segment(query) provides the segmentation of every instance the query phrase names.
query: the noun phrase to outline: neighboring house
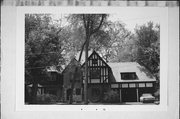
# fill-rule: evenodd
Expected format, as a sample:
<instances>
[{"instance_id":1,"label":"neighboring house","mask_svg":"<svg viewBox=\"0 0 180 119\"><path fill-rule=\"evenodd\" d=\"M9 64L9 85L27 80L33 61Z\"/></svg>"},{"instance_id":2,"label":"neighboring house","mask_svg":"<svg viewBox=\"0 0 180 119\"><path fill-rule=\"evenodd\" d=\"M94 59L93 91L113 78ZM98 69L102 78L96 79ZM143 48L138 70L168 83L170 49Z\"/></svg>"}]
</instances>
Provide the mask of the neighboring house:
<instances>
[{"instance_id":1,"label":"neighboring house","mask_svg":"<svg viewBox=\"0 0 180 119\"><path fill-rule=\"evenodd\" d=\"M51 94L56 95L59 99L60 101L62 97L63 82L63 78L61 74L62 73L60 73L57 71L48 71L47 74L48 75L44 77L43 80L41 80L38 84L38 88L37 95L46 94ZM27 89L29 87L31 89L33 85L32 84L28 84L30 85L27 85ZM31 92L30 90L29 92Z\"/></svg>"},{"instance_id":2,"label":"neighboring house","mask_svg":"<svg viewBox=\"0 0 180 119\"><path fill-rule=\"evenodd\" d=\"M79 62L74 58L70 61L70 62L65 68L62 73L63 75L63 101L65 102L69 102L70 100L71 97L73 101L77 102L81 102L83 97L82 98L83 91L83 87L81 66Z\"/></svg>"}]
</instances>

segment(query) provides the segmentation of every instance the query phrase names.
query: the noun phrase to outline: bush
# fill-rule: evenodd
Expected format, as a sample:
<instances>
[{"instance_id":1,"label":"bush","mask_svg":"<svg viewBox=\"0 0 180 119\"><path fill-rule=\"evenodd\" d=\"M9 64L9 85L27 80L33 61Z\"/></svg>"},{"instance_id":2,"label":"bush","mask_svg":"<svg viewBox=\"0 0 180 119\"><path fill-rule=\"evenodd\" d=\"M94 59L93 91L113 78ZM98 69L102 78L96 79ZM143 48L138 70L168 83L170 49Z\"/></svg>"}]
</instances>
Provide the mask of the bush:
<instances>
[{"instance_id":1,"label":"bush","mask_svg":"<svg viewBox=\"0 0 180 119\"><path fill-rule=\"evenodd\" d=\"M119 102L119 96L117 91L110 90L104 95L103 102L110 103L114 103Z\"/></svg>"},{"instance_id":2,"label":"bush","mask_svg":"<svg viewBox=\"0 0 180 119\"><path fill-rule=\"evenodd\" d=\"M57 102L58 100L57 96L50 94L44 94L40 95L37 95L36 102L37 100L37 104L52 104Z\"/></svg>"},{"instance_id":3,"label":"bush","mask_svg":"<svg viewBox=\"0 0 180 119\"><path fill-rule=\"evenodd\" d=\"M158 101L160 98L160 90L158 89L154 94L155 97Z\"/></svg>"}]
</instances>

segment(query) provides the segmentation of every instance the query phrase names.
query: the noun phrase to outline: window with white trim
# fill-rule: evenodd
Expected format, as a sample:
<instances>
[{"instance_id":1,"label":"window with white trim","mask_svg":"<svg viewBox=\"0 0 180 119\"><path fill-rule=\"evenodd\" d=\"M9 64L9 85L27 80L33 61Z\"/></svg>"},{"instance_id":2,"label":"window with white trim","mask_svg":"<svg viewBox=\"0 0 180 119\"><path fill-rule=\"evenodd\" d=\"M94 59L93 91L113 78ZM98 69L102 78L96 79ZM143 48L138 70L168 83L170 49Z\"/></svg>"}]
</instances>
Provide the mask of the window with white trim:
<instances>
[{"instance_id":1,"label":"window with white trim","mask_svg":"<svg viewBox=\"0 0 180 119\"><path fill-rule=\"evenodd\" d=\"M122 81L123 80L136 80L137 78L137 76L135 72L123 72L125 73L120 73Z\"/></svg>"}]
</instances>

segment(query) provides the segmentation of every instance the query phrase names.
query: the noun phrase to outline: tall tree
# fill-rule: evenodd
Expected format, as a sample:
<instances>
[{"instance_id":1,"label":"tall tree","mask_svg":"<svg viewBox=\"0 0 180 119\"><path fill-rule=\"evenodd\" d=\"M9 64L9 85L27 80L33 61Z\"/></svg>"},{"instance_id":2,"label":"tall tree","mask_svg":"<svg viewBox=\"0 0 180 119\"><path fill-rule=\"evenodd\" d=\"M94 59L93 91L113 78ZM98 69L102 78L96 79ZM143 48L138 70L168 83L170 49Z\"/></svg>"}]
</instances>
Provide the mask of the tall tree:
<instances>
[{"instance_id":1,"label":"tall tree","mask_svg":"<svg viewBox=\"0 0 180 119\"><path fill-rule=\"evenodd\" d=\"M46 75L47 68L54 66L57 70L61 68L61 64L65 63L61 53L63 51L61 47L62 46L62 42L59 35L59 32L61 32L62 28L57 27L52 24L51 23L51 19L50 15L38 14L26 14L25 17L25 77L26 83L31 83L33 84L32 91L32 103L36 103L36 99L38 84L42 80L44 79L44 75Z\"/></svg>"},{"instance_id":2,"label":"tall tree","mask_svg":"<svg viewBox=\"0 0 180 119\"><path fill-rule=\"evenodd\" d=\"M141 26L137 26L135 30L136 35L137 39L138 52L137 61L141 64L145 66L147 68L155 75L158 80L159 78L159 74L160 56L160 28L159 24L156 24L156 25L152 22L148 22L148 23Z\"/></svg>"},{"instance_id":3,"label":"tall tree","mask_svg":"<svg viewBox=\"0 0 180 119\"><path fill-rule=\"evenodd\" d=\"M104 14L79 14L77 15L73 14L75 15L70 15L69 19L70 19L73 24L81 27L83 26L83 27L85 31L85 40L82 46L81 52L79 57L79 61L81 60L81 56L84 48L85 46L85 79L84 90L85 104L89 103L88 102L87 95L87 87L88 71L88 64L87 62L88 58L88 54L89 44L91 36L100 30L100 29L103 25L108 15Z\"/></svg>"}]
</instances>

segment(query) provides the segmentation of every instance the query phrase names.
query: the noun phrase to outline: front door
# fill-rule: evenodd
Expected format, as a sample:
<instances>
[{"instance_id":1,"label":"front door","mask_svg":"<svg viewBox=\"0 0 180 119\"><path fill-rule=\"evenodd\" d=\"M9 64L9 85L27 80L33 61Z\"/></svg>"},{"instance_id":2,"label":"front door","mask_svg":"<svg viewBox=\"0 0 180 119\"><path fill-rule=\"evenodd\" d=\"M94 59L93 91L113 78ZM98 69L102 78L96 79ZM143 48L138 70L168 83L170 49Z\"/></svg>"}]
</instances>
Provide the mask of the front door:
<instances>
[{"instance_id":1,"label":"front door","mask_svg":"<svg viewBox=\"0 0 180 119\"><path fill-rule=\"evenodd\" d=\"M100 101L101 97L101 92L100 88L96 87L94 87L91 89L91 93L89 99L91 100L89 101L96 102Z\"/></svg>"},{"instance_id":2,"label":"front door","mask_svg":"<svg viewBox=\"0 0 180 119\"><path fill-rule=\"evenodd\" d=\"M72 90L70 89L67 90L67 94L66 97L67 95L66 99L69 100L72 93Z\"/></svg>"}]
</instances>

